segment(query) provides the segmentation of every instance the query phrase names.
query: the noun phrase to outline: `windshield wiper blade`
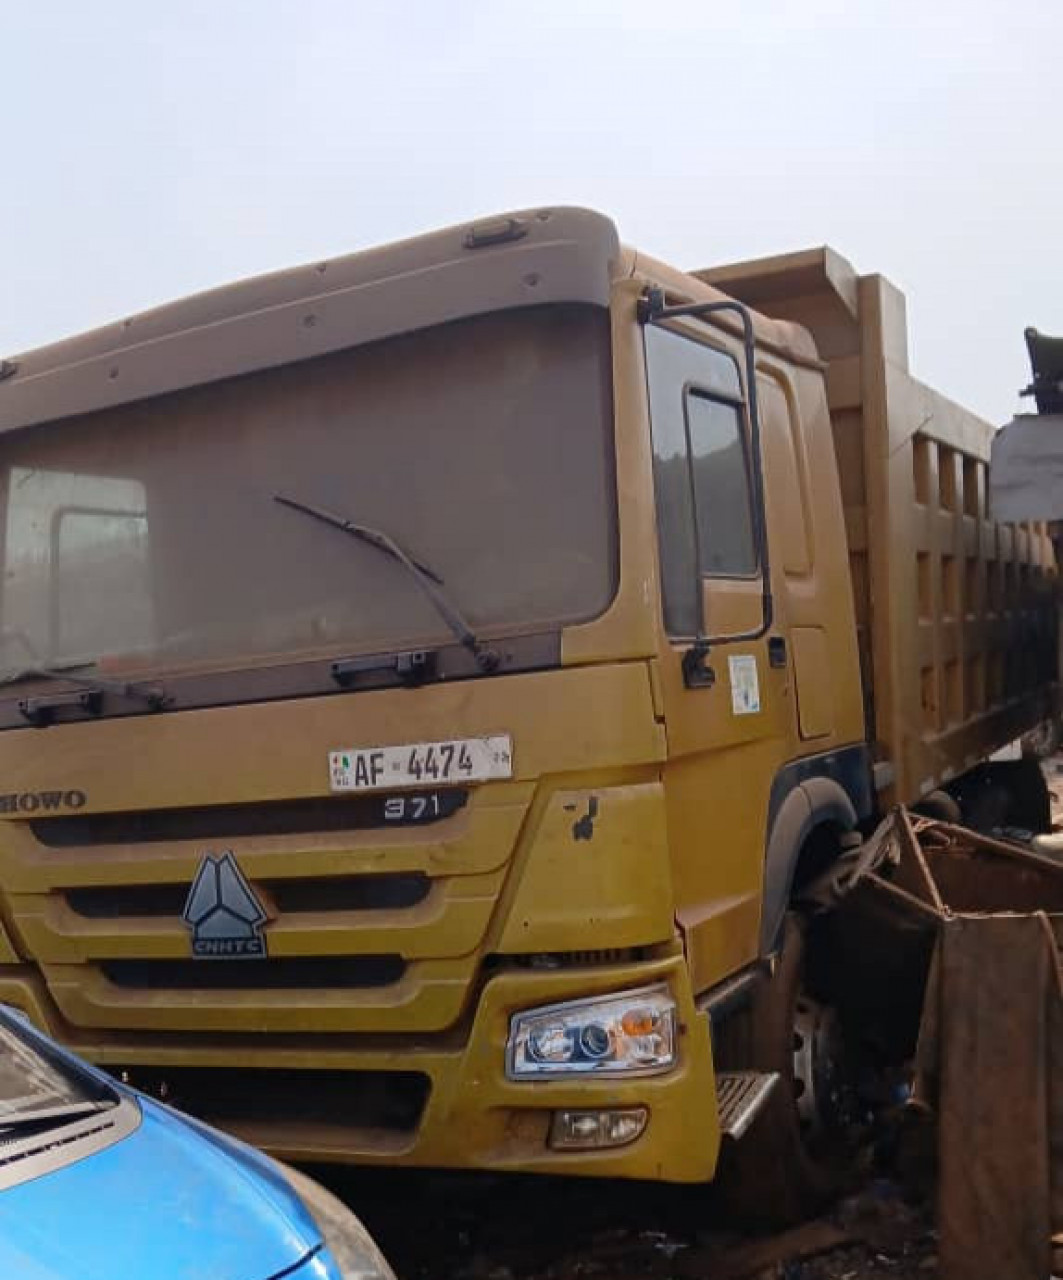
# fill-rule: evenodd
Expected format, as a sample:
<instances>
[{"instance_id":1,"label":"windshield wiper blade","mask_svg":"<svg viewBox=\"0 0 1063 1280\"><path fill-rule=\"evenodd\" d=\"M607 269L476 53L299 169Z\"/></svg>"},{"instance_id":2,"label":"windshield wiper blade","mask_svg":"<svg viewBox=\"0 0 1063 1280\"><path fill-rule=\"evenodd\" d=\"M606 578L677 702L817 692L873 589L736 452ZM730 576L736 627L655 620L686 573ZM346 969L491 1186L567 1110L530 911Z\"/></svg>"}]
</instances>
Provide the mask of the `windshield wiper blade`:
<instances>
[{"instance_id":1,"label":"windshield wiper blade","mask_svg":"<svg viewBox=\"0 0 1063 1280\"><path fill-rule=\"evenodd\" d=\"M355 522L319 506L301 501L281 493L275 493L274 501L329 525L376 548L404 567L417 583L456 637L474 656L480 669L486 673L496 669L499 662L498 654L479 640L462 614L442 589L443 581L432 569L416 560L389 535L378 529Z\"/></svg>"},{"instance_id":2,"label":"windshield wiper blade","mask_svg":"<svg viewBox=\"0 0 1063 1280\"><path fill-rule=\"evenodd\" d=\"M0 1112L0 1132L5 1134L17 1132L22 1129L56 1125L101 1112L112 1110L118 1104L116 1099L102 1099L100 1100L66 1104L13 1114L6 1116Z\"/></svg>"},{"instance_id":3,"label":"windshield wiper blade","mask_svg":"<svg viewBox=\"0 0 1063 1280\"><path fill-rule=\"evenodd\" d=\"M72 668L55 667L42 664L25 667L0 678L0 688L37 679L68 683L89 694L99 694L107 693L144 700L153 710L164 709L169 700L167 693L158 685L145 686L95 675L83 675L77 673L93 664L81 664Z\"/></svg>"}]
</instances>

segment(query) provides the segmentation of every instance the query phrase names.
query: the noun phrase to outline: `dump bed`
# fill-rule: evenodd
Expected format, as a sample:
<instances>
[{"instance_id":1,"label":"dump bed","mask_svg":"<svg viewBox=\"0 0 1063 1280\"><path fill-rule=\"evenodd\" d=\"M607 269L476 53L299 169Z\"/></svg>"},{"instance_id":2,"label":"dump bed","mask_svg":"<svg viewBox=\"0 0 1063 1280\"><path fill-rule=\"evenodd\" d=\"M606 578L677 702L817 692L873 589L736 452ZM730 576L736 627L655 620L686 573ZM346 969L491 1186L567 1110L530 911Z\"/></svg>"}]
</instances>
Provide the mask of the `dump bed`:
<instances>
[{"instance_id":1,"label":"dump bed","mask_svg":"<svg viewBox=\"0 0 1063 1280\"><path fill-rule=\"evenodd\" d=\"M698 272L701 277L766 314L800 323L810 329L827 369L828 394L846 521L870 738L875 748L877 782L894 798L909 802L970 767L1044 718L1054 706L1056 672L1054 554L1045 524L1011 525L989 520L985 499L992 426L913 378L908 369L905 297L881 275L862 276L828 247Z\"/></svg>"}]
</instances>

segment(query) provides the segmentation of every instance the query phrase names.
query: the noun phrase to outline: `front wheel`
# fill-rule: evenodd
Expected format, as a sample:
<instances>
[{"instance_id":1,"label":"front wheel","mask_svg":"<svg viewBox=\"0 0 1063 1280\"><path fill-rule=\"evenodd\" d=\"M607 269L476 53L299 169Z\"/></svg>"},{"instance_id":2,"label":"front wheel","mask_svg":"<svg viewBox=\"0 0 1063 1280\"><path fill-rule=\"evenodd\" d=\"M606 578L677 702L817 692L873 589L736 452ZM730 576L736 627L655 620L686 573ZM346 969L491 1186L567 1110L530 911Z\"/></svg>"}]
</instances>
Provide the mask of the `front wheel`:
<instances>
[{"instance_id":1,"label":"front wheel","mask_svg":"<svg viewBox=\"0 0 1063 1280\"><path fill-rule=\"evenodd\" d=\"M808 941L805 923L793 913L786 919L782 948L770 979L761 986L749 1007L733 1016L721 1027L714 1046L718 1069L741 1069L776 1073L780 1080L746 1136L722 1149L717 1182L728 1207L746 1223L771 1228L793 1224L820 1212L845 1189L855 1162L856 1147L853 1138L858 1112L851 1067L840 1020L833 1007L814 998L806 986Z\"/></svg>"}]
</instances>

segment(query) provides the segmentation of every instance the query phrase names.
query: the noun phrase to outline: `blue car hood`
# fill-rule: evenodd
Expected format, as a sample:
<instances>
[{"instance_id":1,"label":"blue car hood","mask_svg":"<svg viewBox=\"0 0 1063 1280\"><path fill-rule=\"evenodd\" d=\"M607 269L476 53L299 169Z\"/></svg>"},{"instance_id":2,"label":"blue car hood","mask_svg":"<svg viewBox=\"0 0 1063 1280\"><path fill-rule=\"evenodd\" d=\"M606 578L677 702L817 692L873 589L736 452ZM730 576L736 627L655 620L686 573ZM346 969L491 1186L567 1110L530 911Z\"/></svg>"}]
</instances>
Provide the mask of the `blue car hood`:
<instances>
[{"instance_id":1,"label":"blue car hood","mask_svg":"<svg viewBox=\"0 0 1063 1280\"><path fill-rule=\"evenodd\" d=\"M30 1280L263 1280L291 1270L322 1244L316 1224L274 1166L258 1154L141 1097L142 1123L131 1135L103 1151L0 1193L0 1277Z\"/></svg>"}]
</instances>

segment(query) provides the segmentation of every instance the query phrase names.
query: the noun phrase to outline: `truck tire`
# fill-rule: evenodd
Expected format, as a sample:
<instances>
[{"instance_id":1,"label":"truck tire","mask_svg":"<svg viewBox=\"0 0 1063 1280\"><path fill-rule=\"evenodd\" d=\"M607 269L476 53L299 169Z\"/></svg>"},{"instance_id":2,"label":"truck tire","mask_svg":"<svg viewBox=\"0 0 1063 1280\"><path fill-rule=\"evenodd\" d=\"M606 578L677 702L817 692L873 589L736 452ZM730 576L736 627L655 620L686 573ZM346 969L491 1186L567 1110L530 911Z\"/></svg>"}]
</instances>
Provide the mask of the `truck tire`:
<instances>
[{"instance_id":1,"label":"truck tire","mask_svg":"<svg viewBox=\"0 0 1063 1280\"><path fill-rule=\"evenodd\" d=\"M778 1073L780 1080L764 1108L740 1142L723 1144L716 1184L728 1211L747 1225L763 1229L776 1229L798 1223L821 1212L845 1190L853 1163L853 1147L828 1131L810 1133L808 1089L816 1087L801 1065L814 1060L807 1038L820 1034L813 1024L816 1015L804 990L807 943L805 922L790 912L784 926L782 947L773 975L760 988L748 1008L737 1013L722 1026L715 1045L719 1069L743 1069ZM818 1065L820 1089L831 1089L824 1063Z\"/></svg>"},{"instance_id":2,"label":"truck tire","mask_svg":"<svg viewBox=\"0 0 1063 1280\"><path fill-rule=\"evenodd\" d=\"M958 801L946 791L938 789L930 792L911 807L913 813L957 825L963 824L963 811Z\"/></svg>"},{"instance_id":3,"label":"truck tire","mask_svg":"<svg viewBox=\"0 0 1063 1280\"><path fill-rule=\"evenodd\" d=\"M963 810L963 825L989 836L1007 827L1042 834L1051 830L1051 800L1041 765L1035 758L1027 757L1018 760L986 762L964 775L950 788Z\"/></svg>"}]
</instances>

